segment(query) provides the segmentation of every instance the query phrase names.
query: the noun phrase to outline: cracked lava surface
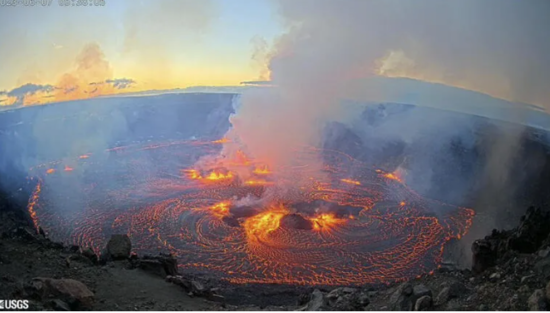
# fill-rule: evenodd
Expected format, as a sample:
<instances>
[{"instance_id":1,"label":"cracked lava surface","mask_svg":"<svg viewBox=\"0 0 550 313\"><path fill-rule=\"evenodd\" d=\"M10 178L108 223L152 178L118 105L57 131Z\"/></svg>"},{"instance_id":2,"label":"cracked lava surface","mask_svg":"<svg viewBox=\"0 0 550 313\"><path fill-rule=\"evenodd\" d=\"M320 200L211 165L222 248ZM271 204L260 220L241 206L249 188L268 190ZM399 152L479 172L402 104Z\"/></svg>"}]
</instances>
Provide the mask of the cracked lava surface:
<instances>
[{"instance_id":1,"label":"cracked lava surface","mask_svg":"<svg viewBox=\"0 0 550 313\"><path fill-rule=\"evenodd\" d=\"M355 285L398 281L433 271L441 260L445 243L466 233L472 221L474 211L423 198L406 186L397 174L377 170L343 153L307 147L296 150L296 165L272 172L267 165L249 158L240 151L233 156L232 167L217 169L198 169L193 166L200 156L217 154L225 140L212 142L180 141L121 147L38 165L31 169L34 192L29 200L28 209L37 227L42 227L51 239L93 248L98 254L112 233L127 233L130 237L136 254L170 252L177 257L182 272L201 273L236 283L269 283L315 285ZM247 198L261 198L275 184L284 186L288 183L292 188L278 196L276 188L268 203L241 205ZM321 154L324 160L323 171L330 181L317 181L311 176L309 164ZM245 180L229 169L239 167L252 173Z\"/></svg>"}]
</instances>

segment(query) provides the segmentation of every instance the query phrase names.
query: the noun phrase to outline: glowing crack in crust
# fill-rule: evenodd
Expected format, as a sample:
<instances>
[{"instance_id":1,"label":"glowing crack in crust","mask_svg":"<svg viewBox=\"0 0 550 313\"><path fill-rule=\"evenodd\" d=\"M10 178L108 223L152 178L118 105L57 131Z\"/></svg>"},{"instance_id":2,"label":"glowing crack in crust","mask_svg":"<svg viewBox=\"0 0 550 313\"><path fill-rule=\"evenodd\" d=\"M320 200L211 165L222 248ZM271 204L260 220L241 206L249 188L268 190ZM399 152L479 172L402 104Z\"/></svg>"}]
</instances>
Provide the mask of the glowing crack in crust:
<instances>
[{"instance_id":1,"label":"glowing crack in crust","mask_svg":"<svg viewBox=\"0 0 550 313\"><path fill-rule=\"evenodd\" d=\"M292 192L263 205L239 206L238 202L249 197L260 198L272 184L274 171L261 162L251 159L239 150L231 162L251 169L252 177L241 180L237 174L226 169L195 169L191 160L219 153L220 143L232 144L223 139L213 142L190 141L160 143L148 146L119 147L105 151L110 157L95 161L96 152L75 158L70 171L62 171L68 165L55 161L32 168L34 176L30 181L35 188L27 207L36 227L41 227L55 240L91 247L99 253L112 233L127 233L131 237L135 251L140 254L169 251L178 258L181 271L209 275L235 283L278 283L320 285L353 285L397 281L433 271L439 265L445 243L466 233L472 220L473 210L448 205L421 197L407 187L397 175L371 168L343 153L306 147L296 152L297 165L277 172L277 179L293 181L295 177L310 177L307 164L321 153L326 164L323 170L331 179L330 183L310 180ZM75 177L84 177L79 184L73 184Z\"/></svg>"}]
</instances>

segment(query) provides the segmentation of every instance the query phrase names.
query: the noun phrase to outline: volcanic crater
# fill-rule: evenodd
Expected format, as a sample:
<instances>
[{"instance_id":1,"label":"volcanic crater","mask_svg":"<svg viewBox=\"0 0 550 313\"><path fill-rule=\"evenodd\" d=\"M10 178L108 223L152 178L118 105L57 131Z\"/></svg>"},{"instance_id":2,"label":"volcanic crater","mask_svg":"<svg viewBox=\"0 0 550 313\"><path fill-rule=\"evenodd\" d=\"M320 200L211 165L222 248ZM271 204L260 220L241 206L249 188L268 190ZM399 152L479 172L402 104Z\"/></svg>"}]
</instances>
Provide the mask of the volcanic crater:
<instances>
[{"instance_id":1,"label":"volcanic crater","mask_svg":"<svg viewBox=\"0 0 550 313\"><path fill-rule=\"evenodd\" d=\"M290 166L272 170L264 160L254 160L236 147L236 154L224 156L230 166L195 168L196 161L202 157L219 155L223 145L233 145L227 139L214 140L167 141L123 146L42 164L31 169L33 174L28 181L36 186L27 206L36 227L44 230L52 239L91 248L99 254L112 234L123 233L130 235L134 250L138 254L170 252L178 259L181 273L199 274L234 283L270 283L304 285L360 285L404 280L435 270L441 262L445 244L454 238L459 238L467 232L474 214L473 210L423 198L404 184L398 173L389 173L366 164L340 151L306 147L296 147L295 162ZM324 157L322 172L326 179L316 179L312 165L320 154ZM280 186L294 186L283 190Z\"/></svg>"}]
</instances>

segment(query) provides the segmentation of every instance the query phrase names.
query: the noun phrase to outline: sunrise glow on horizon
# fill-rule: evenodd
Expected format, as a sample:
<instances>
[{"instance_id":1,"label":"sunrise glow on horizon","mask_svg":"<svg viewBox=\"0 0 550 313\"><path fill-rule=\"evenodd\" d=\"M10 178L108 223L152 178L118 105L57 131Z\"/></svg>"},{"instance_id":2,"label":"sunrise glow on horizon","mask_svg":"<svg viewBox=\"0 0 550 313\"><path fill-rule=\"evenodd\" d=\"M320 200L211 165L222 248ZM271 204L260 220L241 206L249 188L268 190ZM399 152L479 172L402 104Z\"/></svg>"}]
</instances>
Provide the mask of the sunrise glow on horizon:
<instances>
[{"instance_id":1,"label":"sunrise glow on horizon","mask_svg":"<svg viewBox=\"0 0 550 313\"><path fill-rule=\"evenodd\" d=\"M276 18L273 3L266 1L241 0L233 1L210 0L204 1L107 1L104 6L72 7L59 7L57 2L45 7L39 5L32 7L0 7L0 22L3 26L0 30L2 62L2 73L0 77L0 105L21 104L26 105L138 91L183 88L194 86L237 86L243 81L259 79L263 60L255 61L254 57L258 50L265 49L283 31Z\"/></svg>"},{"instance_id":2,"label":"sunrise glow on horizon","mask_svg":"<svg viewBox=\"0 0 550 313\"><path fill-rule=\"evenodd\" d=\"M308 74L296 79L297 85L320 75L355 84L354 80L375 76L402 77L467 89L509 101L531 104L548 109L550 105L550 90L546 87L550 65L546 57L550 51L545 13L550 11L548 1L535 1L529 6L513 1L499 1L499 15L492 14L496 2L481 3L476 1L446 2L419 1L414 5L404 1L360 0L344 2L325 0L316 1L266 0L105 0L104 5L62 6L59 0L38 1L32 6L0 6L0 67L0 106L21 106L153 90L169 90L200 86L239 86L242 81L270 80L274 77L289 83L294 74L286 75L301 68ZM364 86L355 87L354 92L365 90Z\"/></svg>"}]
</instances>

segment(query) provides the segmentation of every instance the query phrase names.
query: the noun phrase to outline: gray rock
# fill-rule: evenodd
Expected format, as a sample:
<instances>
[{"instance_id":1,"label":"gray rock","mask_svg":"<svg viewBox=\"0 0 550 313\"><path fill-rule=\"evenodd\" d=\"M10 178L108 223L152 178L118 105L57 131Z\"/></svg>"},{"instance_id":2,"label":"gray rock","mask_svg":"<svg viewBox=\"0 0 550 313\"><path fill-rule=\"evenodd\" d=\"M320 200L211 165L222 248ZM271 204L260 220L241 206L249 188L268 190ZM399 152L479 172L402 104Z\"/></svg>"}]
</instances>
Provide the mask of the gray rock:
<instances>
[{"instance_id":1,"label":"gray rock","mask_svg":"<svg viewBox=\"0 0 550 313\"><path fill-rule=\"evenodd\" d=\"M89 290L84 284L79 281L71 279L61 279L43 278L39 277L33 279L29 288L29 293L36 295L40 300L57 299L68 303L71 309L77 309L90 308L93 304L95 297L94 293Z\"/></svg>"},{"instance_id":2,"label":"gray rock","mask_svg":"<svg viewBox=\"0 0 550 313\"><path fill-rule=\"evenodd\" d=\"M447 311L460 311L462 308L460 302L455 299L452 299L446 304L445 309Z\"/></svg>"},{"instance_id":3,"label":"gray rock","mask_svg":"<svg viewBox=\"0 0 550 313\"><path fill-rule=\"evenodd\" d=\"M501 276L500 273L496 272L496 273L491 274L489 278L492 280L496 280L500 279Z\"/></svg>"},{"instance_id":4,"label":"gray rock","mask_svg":"<svg viewBox=\"0 0 550 313\"><path fill-rule=\"evenodd\" d=\"M529 293L530 289L529 286L525 285L524 285L522 286L518 289L519 294L520 293L525 294Z\"/></svg>"},{"instance_id":5,"label":"gray rock","mask_svg":"<svg viewBox=\"0 0 550 313\"><path fill-rule=\"evenodd\" d=\"M327 299L335 300L336 299L343 296L343 295L356 292L357 290L353 288L336 288L331 291L326 295Z\"/></svg>"},{"instance_id":6,"label":"gray rock","mask_svg":"<svg viewBox=\"0 0 550 313\"><path fill-rule=\"evenodd\" d=\"M97 256L94 251L90 248L86 248L81 251L82 256L83 256L93 261L93 262L97 262L98 259Z\"/></svg>"},{"instance_id":7,"label":"gray rock","mask_svg":"<svg viewBox=\"0 0 550 313\"><path fill-rule=\"evenodd\" d=\"M416 300L416 302L414 308L415 311L425 311L429 309L432 305L432 300L431 296L425 295Z\"/></svg>"},{"instance_id":8,"label":"gray rock","mask_svg":"<svg viewBox=\"0 0 550 313\"><path fill-rule=\"evenodd\" d=\"M542 258L546 258L550 253L550 247L546 247L545 249L542 249L538 251L538 256Z\"/></svg>"},{"instance_id":9,"label":"gray rock","mask_svg":"<svg viewBox=\"0 0 550 313\"><path fill-rule=\"evenodd\" d=\"M192 280L191 283L191 291L194 295L201 296L205 295L206 294L208 290L201 282L194 280Z\"/></svg>"},{"instance_id":10,"label":"gray rock","mask_svg":"<svg viewBox=\"0 0 550 313\"><path fill-rule=\"evenodd\" d=\"M533 277L535 276L533 275L529 275L527 276L523 276L520 281L521 284L523 284L529 280Z\"/></svg>"},{"instance_id":11,"label":"gray rock","mask_svg":"<svg viewBox=\"0 0 550 313\"><path fill-rule=\"evenodd\" d=\"M157 256L152 256L146 255L142 259L138 261L137 267L143 270L159 276L164 278L168 276L178 276L178 265L177 260L170 254L162 254L162 253Z\"/></svg>"},{"instance_id":12,"label":"gray rock","mask_svg":"<svg viewBox=\"0 0 550 313\"><path fill-rule=\"evenodd\" d=\"M457 282L453 282L448 286L444 287L437 296L435 301L437 305L440 305L454 298L458 297L467 290L466 289L461 283Z\"/></svg>"},{"instance_id":13,"label":"gray rock","mask_svg":"<svg viewBox=\"0 0 550 313\"><path fill-rule=\"evenodd\" d=\"M546 304L545 297L544 293L542 289L538 289L534 291L534 292L529 298L527 303L530 310L533 311L545 311L547 307Z\"/></svg>"},{"instance_id":14,"label":"gray rock","mask_svg":"<svg viewBox=\"0 0 550 313\"><path fill-rule=\"evenodd\" d=\"M413 294L415 298L420 298L424 296L429 296L431 299L432 295L432 291L429 289L423 284L417 284L419 285L415 285L413 289Z\"/></svg>"},{"instance_id":15,"label":"gray rock","mask_svg":"<svg viewBox=\"0 0 550 313\"><path fill-rule=\"evenodd\" d=\"M485 311L489 308L484 304L480 304L482 305L479 305L478 310L479 311Z\"/></svg>"},{"instance_id":16,"label":"gray rock","mask_svg":"<svg viewBox=\"0 0 550 313\"><path fill-rule=\"evenodd\" d=\"M412 310L416 299L412 298L413 292L413 288L410 283L406 282L406 283L401 284L391 296L389 302L390 300L390 306L392 310L405 311L410 311Z\"/></svg>"},{"instance_id":17,"label":"gray rock","mask_svg":"<svg viewBox=\"0 0 550 313\"><path fill-rule=\"evenodd\" d=\"M545 289L545 291L546 299L550 300L550 281L549 281L546 286Z\"/></svg>"},{"instance_id":18,"label":"gray rock","mask_svg":"<svg viewBox=\"0 0 550 313\"><path fill-rule=\"evenodd\" d=\"M550 279L550 258L545 258L536 262L534 266L534 269L536 273L546 279Z\"/></svg>"},{"instance_id":19,"label":"gray rock","mask_svg":"<svg viewBox=\"0 0 550 313\"><path fill-rule=\"evenodd\" d=\"M345 288L337 288L333 290L326 295L326 299L328 300L328 305L332 308L343 311L348 311L363 310L369 303L369 298L367 293L361 292L354 288L343 287Z\"/></svg>"},{"instance_id":20,"label":"gray rock","mask_svg":"<svg viewBox=\"0 0 550 313\"><path fill-rule=\"evenodd\" d=\"M326 309L326 302L325 298L323 294L320 290L316 289L315 289L310 296L310 300L307 305L306 308L307 311L322 311Z\"/></svg>"},{"instance_id":21,"label":"gray rock","mask_svg":"<svg viewBox=\"0 0 550 313\"><path fill-rule=\"evenodd\" d=\"M124 234L116 234L111 236L106 248L108 255L114 260L121 260L126 259L130 256L132 245L128 235Z\"/></svg>"}]
</instances>

